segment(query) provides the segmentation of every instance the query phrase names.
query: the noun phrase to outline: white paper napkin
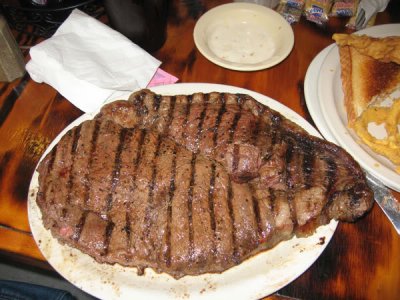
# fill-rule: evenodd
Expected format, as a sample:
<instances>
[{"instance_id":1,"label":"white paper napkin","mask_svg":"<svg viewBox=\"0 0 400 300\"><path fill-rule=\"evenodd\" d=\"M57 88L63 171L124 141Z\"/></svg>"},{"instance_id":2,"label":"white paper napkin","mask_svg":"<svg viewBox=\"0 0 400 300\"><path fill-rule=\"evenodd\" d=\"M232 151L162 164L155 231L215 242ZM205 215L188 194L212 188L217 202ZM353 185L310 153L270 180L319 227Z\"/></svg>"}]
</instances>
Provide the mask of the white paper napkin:
<instances>
[{"instance_id":1,"label":"white paper napkin","mask_svg":"<svg viewBox=\"0 0 400 300\"><path fill-rule=\"evenodd\" d=\"M127 93L127 92L146 87L154 76L161 62L153 57L126 37L94 18L77 9L75 9L59 28L52 37L38 44L30 49L31 58L26 67L32 79L38 82L44 82L52 86L67 99L84 112L91 112L97 109L106 101Z\"/></svg>"}]
</instances>

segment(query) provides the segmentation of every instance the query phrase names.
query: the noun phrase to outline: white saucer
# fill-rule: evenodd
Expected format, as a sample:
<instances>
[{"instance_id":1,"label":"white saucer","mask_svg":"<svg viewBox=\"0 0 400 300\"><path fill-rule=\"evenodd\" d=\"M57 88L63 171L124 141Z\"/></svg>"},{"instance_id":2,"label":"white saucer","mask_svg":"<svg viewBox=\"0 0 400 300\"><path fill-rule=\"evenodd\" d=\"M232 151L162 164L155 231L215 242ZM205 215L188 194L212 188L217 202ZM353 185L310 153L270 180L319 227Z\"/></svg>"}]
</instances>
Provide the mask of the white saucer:
<instances>
[{"instance_id":1,"label":"white saucer","mask_svg":"<svg viewBox=\"0 0 400 300\"><path fill-rule=\"evenodd\" d=\"M264 6L250 3L231 3L218 6L205 13L198 21L194 29L194 39L196 46L205 57L216 64L229 69L244 71L248 71L259 70L274 66L286 58L292 50L294 43L294 36L292 28L288 23L280 14L273 10Z\"/></svg>"}]
</instances>

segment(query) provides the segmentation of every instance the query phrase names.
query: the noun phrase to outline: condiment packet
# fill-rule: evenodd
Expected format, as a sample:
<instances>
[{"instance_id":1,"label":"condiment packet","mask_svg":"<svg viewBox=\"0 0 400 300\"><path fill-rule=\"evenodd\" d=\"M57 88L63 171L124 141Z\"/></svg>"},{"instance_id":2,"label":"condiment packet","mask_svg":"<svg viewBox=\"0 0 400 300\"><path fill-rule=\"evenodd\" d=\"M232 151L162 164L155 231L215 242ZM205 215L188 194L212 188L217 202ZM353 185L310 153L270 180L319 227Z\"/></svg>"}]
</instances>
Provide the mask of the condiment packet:
<instances>
[{"instance_id":1,"label":"condiment packet","mask_svg":"<svg viewBox=\"0 0 400 300\"><path fill-rule=\"evenodd\" d=\"M306 0L304 13L306 17L306 19L319 25L323 25L327 23L329 14L330 11L333 3L333 0Z\"/></svg>"},{"instance_id":2,"label":"condiment packet","mask_svg":"<svg viewBox=\"0 0 400 300\"><path fill-rule=\"evenodd\" d=\"M304 7L305 1L306 0L281 0L276 10L279 13L284 17L289 24L292 24L299 21L302 15Z\"/></svg>"},{"instance_id":3,"label":"condiment packet","mask_svg":"<svg viewBox=\"0 0 400 300\"><path fill-rule=\"evenodd\" d=\"M330 14L329 12L329 16L338 17L351 17L355 15L357 11L358 0L334 0L334 2Z\"/></svg>"}]
</instances>

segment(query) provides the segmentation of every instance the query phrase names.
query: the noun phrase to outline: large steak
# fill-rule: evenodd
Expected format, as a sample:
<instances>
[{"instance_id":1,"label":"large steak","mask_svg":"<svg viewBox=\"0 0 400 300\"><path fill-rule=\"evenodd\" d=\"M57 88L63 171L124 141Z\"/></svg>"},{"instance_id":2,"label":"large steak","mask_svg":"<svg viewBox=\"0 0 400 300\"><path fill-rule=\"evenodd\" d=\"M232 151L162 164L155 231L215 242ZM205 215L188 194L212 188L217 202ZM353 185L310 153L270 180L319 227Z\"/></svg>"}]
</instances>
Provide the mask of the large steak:
<instances>
[{"instance_id":1,"label":"large steak","mask_svg":"<svg viewBox=\"0 0 400 300\"><path fill-rule=\"evenodd\" d=\"M302 129L275 111L257 102L248 95L219 93L167 96L156 95L146 89L131 95L128 101L117 101L105 106L94 120L87 121L69 131L43 160L39 168L39 188L37 202L42 212L44 225L62 242L77 248L90 255L98 261L137 267L141 272L148 266L159 272L166 272L177 278L182 276L224 271L253 255L295 235L301 236L310 234L319 226L332 220L354 221L365 214L372 206L373 196L360 167L344 150L328 142L309 135Z\"/></svg>"}]
</instances>

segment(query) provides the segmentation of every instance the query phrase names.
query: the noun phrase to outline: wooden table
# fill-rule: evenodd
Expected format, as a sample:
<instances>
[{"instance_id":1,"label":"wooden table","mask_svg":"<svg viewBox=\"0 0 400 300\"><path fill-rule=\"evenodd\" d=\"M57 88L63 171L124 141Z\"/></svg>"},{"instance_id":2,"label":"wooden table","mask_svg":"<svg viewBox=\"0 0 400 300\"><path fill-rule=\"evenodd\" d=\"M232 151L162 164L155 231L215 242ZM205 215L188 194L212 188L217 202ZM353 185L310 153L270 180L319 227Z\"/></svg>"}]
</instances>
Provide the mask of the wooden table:
<instances>
[{"instance_id":1,"label":"wooden table","mask_svg":"<svg viewBox=\"0 0 400 300\"><path fill-rule=\"evenodd\" d=\"M36 245L31 234L27 214L27 196L30 180L35 167L45 149L61 130L83 113L48 85L36 83L27 75L10 83L0 83L0 257L26 263L41 269L51 269ZM340 223L333 238L320 258L299 278L269 298L273 299L285 296L306 299L397 299L400 289L400 238L379 207L376 204L368 215L354 224ZM175 1L169 21L167 43L153 55L161 60L163 69L179 78L181 82L202 82L226 84L245 88L261 93L279 101L299 113L312 123L303 99L303 83L306 71L313 58L325 47L332 43L331 35L335 32L345 32L347 19L331 19L327 27L321 28L303 18L300 23L294 24L295 44L290 56L280 64L269 69L253 72L241 72L224 69L208 61L195 47L192 34L195 23L198 16L192 16L180 1ZM376 24L400 22L400 1L392 0L385 12L378 14ZM28 35L15 32L16 39L21 46L33 45L39 41ZM215 1L207 1L206 9L229 1ZM393 192L394 196L400 201L400 193ZM28 50L23 50L28 61Z\"/></svg>"}]
</instances>

